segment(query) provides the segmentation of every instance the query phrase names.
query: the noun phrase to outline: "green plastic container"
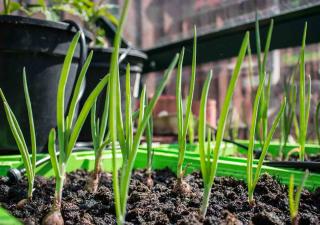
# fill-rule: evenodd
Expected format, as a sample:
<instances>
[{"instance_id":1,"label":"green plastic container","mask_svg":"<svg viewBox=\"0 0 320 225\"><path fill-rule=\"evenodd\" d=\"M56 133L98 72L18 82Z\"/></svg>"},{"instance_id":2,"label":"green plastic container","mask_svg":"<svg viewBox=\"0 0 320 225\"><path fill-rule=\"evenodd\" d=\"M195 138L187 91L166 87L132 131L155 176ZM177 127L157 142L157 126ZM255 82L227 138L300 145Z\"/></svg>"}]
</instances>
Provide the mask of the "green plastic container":
<instances>
[{"instance_id":1,"label":"green plastic container","mask_svg":"<svg viewBox=\"0 0 320 225\"><path fill-rule=\"evenodd\" d=\"M320 154L320 146L316 144L306 144L305 147L306 154ZM269 146L268 152L272 155L277 157L280 147L281 149L281 145L278 143L280 142L271 142ZM284 149L283 152L285 155L291 150L300 146L297 144L288 143ZM248 140L237 140L237 142L242 144L248 146ZM238 149L240 153L246 154L246 151L240 148ZM259 142L256 142L256 147L260 147L260 146Z\"/></svg>"},{"instance_id":2,"label":"green plastic container","mask_svg":"<svg viewBox=\"0 0 320 225\"><path fill-rule=\"evenodd\" d=\"M240 179L246 179L246 159L227 157L220 157L217 173L217 176L231 176ZM178 155L177 150L171 149L160 149L156 148L154 153L153 166L154 169L162 169L167 167L173 171L176 171L177 161ZM67 171L69 172L78 169L92 170L94 166L94 156L92 151L85 151L81 152L73 153L68 164ZM289 183L290 175L295 174L295 181L298 184L304 173L300 171L263 166L263 171L277 177L282 183L287 184ZM18 168L22 166L21 156L0 156L0 176L4 176L7 172L9 168ZM191 153L186 154L184 166L189 165L188 167L187 174L200 169L199 155ZM0 208L0 225L20 224L16 219L11 216L4 210ZM143 149L139 149L134 168L146 168L147 150ZM315 173L310 173L305 186L309 189L313 189L320 186L320 175ZM53 174L50 161L37 168L37 174L44 176L52 176ZM106 171L111 171L112 165L112 156L111 151L106 151L103 155L103 169ZM118 165L121 166L121 152L117 153ZM48 156L43 154L38 156L39 159Z\"/></svg>"},{"instance_id":3,"label":"green plastic container","mask_svg":"<svg viewBox=\"0 0 320 225\"><path fill-rule=\"evenodd\" d=\"M176 143L172 144L153 144L153 149L160 152L168 152L177 153L179 150L179 145ZM221 146L221 155L226 156L231 156L237 154L240 150L240 148L239 148L233 144L229 143L223 142ZM190 156L199 156L199 147L198 143L194 143L196 144L187 144L186 146L186 150L185 155ZM144 144L140 146L140 149L147 149L147 148L146 144Z\"/></svg>"},{"instance_id":4,"label":"green plastic container","mask_svg":"<svg viewBox=\"0 0 320 225\"><path fill-rule=\"evenodd\" d=\"M222 145L221 150L220 152L222 156L232 156L239 155L239 153L243 155L247 155L247 151L242 148L230 143L223 142ZM178 144L155 144L153 148L158 150L156 151L173 152L178 152ZM199 148L198 144L188 144L186 148L186 155L193 156L197 156L199 153ZM315 144L306 144L305 148L306 154L320 154L320 146ZM268 153L272 155L273 156L277 156L281 145L277 142L271 142L269 146ZM291 150L295 148L300 147L296 144L287 144L283 151L285 155ZM236 140L237 143L242 144L246 146L248 146L248 140ZM261 148L260 144L256 140L255 147L256 148ZM146 149L146 148L145 144L140 148Z\"/></svg>"}]
</instances>

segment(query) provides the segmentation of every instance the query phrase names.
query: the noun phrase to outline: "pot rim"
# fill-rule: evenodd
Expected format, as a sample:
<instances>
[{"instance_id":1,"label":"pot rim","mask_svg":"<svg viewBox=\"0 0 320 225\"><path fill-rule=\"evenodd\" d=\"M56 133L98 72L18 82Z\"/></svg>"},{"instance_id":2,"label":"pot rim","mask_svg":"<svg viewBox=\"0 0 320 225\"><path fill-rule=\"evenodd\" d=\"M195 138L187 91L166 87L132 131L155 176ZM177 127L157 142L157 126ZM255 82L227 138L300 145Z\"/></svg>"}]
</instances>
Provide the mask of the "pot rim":
<instances>
[{"instance_id":1,"label":"pot rim","mask_svg":"<svg viewBox=\"0 0 320 225\"><path fill-rule=\"evenodd\" d=\"M37 26L45 28L56 29L60 30L69 31L75 33L77 32L76 28L72 26L69 30L70 25L68 23L64 22L59 22L42 19L35 18L23 16L11 15L0 15L0 24L6 24L24 25ZM83 30L83 31L88 41L89 42L93 40L93 34L91 34L88 30L84 29Z\"/></svg>"}]
</instances>

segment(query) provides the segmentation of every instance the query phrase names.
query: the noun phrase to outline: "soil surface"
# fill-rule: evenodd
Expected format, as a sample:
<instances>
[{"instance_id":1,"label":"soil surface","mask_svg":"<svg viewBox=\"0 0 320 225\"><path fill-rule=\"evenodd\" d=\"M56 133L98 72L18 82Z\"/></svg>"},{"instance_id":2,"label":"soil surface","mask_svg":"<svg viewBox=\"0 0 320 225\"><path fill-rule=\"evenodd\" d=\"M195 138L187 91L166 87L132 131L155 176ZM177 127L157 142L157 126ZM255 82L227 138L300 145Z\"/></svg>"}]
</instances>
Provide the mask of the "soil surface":
<instances>
[{"instance_id":1,"label":"soil surface","mask_svg":"<svg viewBox=\"0 0 320 225\"><path fill-rule=\"evenodd\" d=\"M187 176L185 180L190 184L192 191L191 195L185 196L175 192L174 188L176 181L175 175L166 169L153 172L154 186L150 189L146 184L145 171L135 171L131 183L127 209L126 224L220 224L229 225L252 224L290 224L287 194L287 188L268 175L262 175L255 192L256 205L252 207L247 203L247 189L245 182L226 177L216 178L211 194L210 204L208 209L207 216L204 220L198 217L198 210L201 204L203 183L199 173L194 173ZM112 191L111 174L103 173L97 194L88 193L84 188L88 172L79 170L68 175L63 194L62 213L66 225L77 224L82 224L86 225L95 224L103 225L108 224L115 224L115 215ZM26 196L26 182L22 181L17 184L10 183L3 176L0 180L0 201L3 207L7 208L11 213L22 220L26 224L41 224L41 220L49 210L54 193L54 180L36 177L34 196L32 201L26 204L24 208L19 209L16 204ZM311 193L305 189L302 193L299 214L301 224L320 224L320 188Z\"/></svg>"}]
</instances>

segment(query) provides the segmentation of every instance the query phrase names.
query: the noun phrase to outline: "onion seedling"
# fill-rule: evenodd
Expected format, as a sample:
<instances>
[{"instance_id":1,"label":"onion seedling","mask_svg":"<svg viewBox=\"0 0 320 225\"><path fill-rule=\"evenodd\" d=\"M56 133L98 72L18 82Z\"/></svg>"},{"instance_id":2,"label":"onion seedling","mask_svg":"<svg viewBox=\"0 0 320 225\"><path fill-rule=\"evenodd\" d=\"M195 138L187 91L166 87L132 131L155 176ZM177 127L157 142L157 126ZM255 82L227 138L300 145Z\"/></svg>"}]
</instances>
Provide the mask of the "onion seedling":
<instances>
[{"instance_id":1,"label":"onion seedling","mask_svg":"<svg viewBox=\"0 0 320 225\"><path fill-rule=\"evenodd\" d=\"M111 143L111 139L110 132L105 133L108 125L110 101L110 95L112 95L116 92L111 92L111 86L109 83L106 91L105 102L101 120L100 122L100 118L96 118L96 114L95 105L92 109L91 116L91 130L94 147L95 157L95 164L94 169L91 175L88 179L86 187L90 192L96 192L98 187L101 171L102 152L106 145ZM114 40L113 47L113 54L111 58L109 73L111 74L113 70L119 72L118 61L121 38L123 30L124 23L129 5L129 1L125 1L121 14L117 28ZM128 82L127 78L130 77L130 65L127 65L126 72L126 89L129 88L130 90L130 79ZM130 99L131 91L126 97L126 101L130 101L127 104L131 106L131 98ZM126 124L126 129L131 130L132 128L132 121ZM130 114L132 117L131 107L129 108L126 108L126 115ZM120 109L122 104L119 101Z\"/></svg>"},{"instance_id":2,"label":"onion seedling","mask_svg":"<svg viewBox=\"0 0 320 225\"><path fill-rule=\"evenodd\" d=\"M302 46L300 50L299 61L299 70L300 74L299 79L299 108L300 112L299 117L299 123L296 116L294 114L293 122L296 134L298 138L299 146L298 148L295 148L288 152L286 157L288 160L292 153L298 152L300 161L304 161L305 155L305 146L307 135L307 130L309 118L311 98L311 79L308 75L307 91L307 95L306 97L305 70L305 62L304 57L307 28L307 22L305 24L302 41Z\"/></svg>"},{"instance_id":3,"label":"onion seedling","mask_svg":"<svg viewBox=\"0 0 320 225\"><path fill-rule=\"evenodd\" d=\"M147 150L147 169L146 167L147 183L148 187L152 187L153 186L152 173L152 167L154 152L152 148L153 127L153 120L152 115L151 113L150 117L149 121L148 121L145 134L146 138ZM147 103L147 96L145 102Z\"/></svg>"},{"instance_id":4,"label":"onion seedling","mask_svg":"<svg viewBox=\"0 0 320 225\"><path fill-rule=\"evenodd\" d=\"M31 150L32 156L30 160L28 148L23 134L21 130L20 126L1 89L0 87L0 93L4 106L5 111L10 128L22 157L23 162L26 170L28 185L27 197L30 201L32 198L32 194L33 194L35 174L36 164L36 139L35 128L33 119L33 115L31 103L28 88L25 67L23 70L23 83L24 93L27 109L29 124L31 143Z\"/></svg>"},{"instance_id":5,"label":"onion seedling","mask_svg":"<svg viewBox=\"0 0 320 225\"><path fill-rule=\"evenodd\" d=\"M263 91L261 96L261 100L259 106L258 116L257 131L261 127L261 131L260 140L262 144L264 144L263 143L267 137L268 123L268 110L270 98L271 76L269 76L268 82L267 86L263 88ZM259 23L257 19L256 18L255 29L257 54L259 79L260 81L266 72L266 67L268 56L271 40L273 29L273 24L274 24L273 20L271 20L267 35L267 38L265 46L263 60L261 57L261 45L260 38Z\"/></svg>"},{"instance_id":6,"label":"onion seedling","mask_svg":"<svg viewBox=\"0 0 320 225\"><path fill-rule=\"evenodd\" d=\"M52 224L62 224L64 223L61 212L62 191L66 176L66 170L68 163L71 154L80 132L86 118L100 93L108 82L108 76L105 76L98 84L86 100L78 116L76 113L76 108L80 99L80 90L84 80L86 72L92 58L92 53L91 51L81 70L74 89L71 100L71 103L67 114L65 112L65 89L68 78L73 56L81 33L78 32L73 39L67 52L61 72L57 94L56 113L57 111L57 129L59 148L60 155L58 159L55 147L56 133L54 128L50 131L48 143L48 148L51 161L56 180L56 184L54 201L50 211L45 217L41 224L47 225ZM64 119L65 115L68 115Z\"/></svg>"},{"instance_id":7,"label":"onion seedling","mask_svg":"<svg viewBox=\"0 0 320 225\"><path fill-rule=\"evenodd\" d=\"M88 178L86 185L86 189L90 192L95 192L97 191L101 173L102 153L104 149L108 144L110 140L109 137L109 133L105 135L107 123L100 124L100 118L96 118L96 102L95 102L91 110L91 115L90 119L91 123L91 132L93 143L94 156L95 156L94 168L91 174ZM107 121L108 115L108 109L109 105L108 98L109 93L107 90L106 94L106 98L104 108L103 117L102 122Z\"/></svg>"},{"instance_id":8,"label":"onion seedling","mask_svg":"<svg viewBox=\"0 0 320 225\"><path fill-rule=\"evenodd\" d=\"M301 181L301 183L298 187L295 194L294 193L294 176L295 175L291 174L290 179L290 181L288 193L289 207L291 222L292 225L298 225L299 223L299 219L298 215L300 200L302 190L309 173L307 169Z\"/></svg>"},{"instance_id":9,"label":"onion seedling","mask_svg":"<svg viewBox=\"0 0 320 225\"><path fill-rule=\"evenodd\" d=\"M281 145L280 149L279 154L282 159L283 156L283 152L287 144L290 133L295 115L296 100L297 92L297 86L295 85L294 78L294 73L289 80L289 82L285 81L285 85L284 87L285 91L285 95L288 101L280 123L281 125Z\"/></svg>"},{"instance_id":10,"label":"onion seedling","mask_svg":"<svg viewBox=\"0 0 320 225\"><path fill-rule=\"evenodd\" d=\"M137 129L135 135L133 135L132 116L130 112L125 115L125 130L123 126L120 103L119 99L121 98L120 94L119 75L116 67L116 70L110 70L110 88L111 92L116 94L110 95L109 119L111 144L112 148L112 155L113 185L117 222L119 224L123 224L126 212L126 206L129 188L130 180L139 145L140 145L142 135L150 119L151 114L157 101L165 87L180 56L177 54L166 71L151 101L145 106L145 86L143 89L140 98L140 105ZM119 179L117 161L117 157L116 144L119 140L123 162ZM126 95L131 99L130 88L126 88ZM126 101L125 108L132 107L129 104L130 101Z\"/></svg>"},{"instance_id":11,"label":"onion seedling","mask_svg":"<svg viewBox=\"0 0 320 225\"><path fill-rule=\"evenodd\" d=\"M244 59L247 49L249 42L249 32L246 32L245 36L242 43L235 67L233 71L229 85L220 115L217 132L215 140L216 140L215 145L213 151L213 158L212 163L209 159L212 150L205 151L206 123L206 104L207 94L211 77L210 73L205 83L202 93L200 105L199 120L198 134L199 138L199 147L200 159L201 171L203 179L204 185L204 191L202 203L200 210L200 214L204 217L208 208L209 200L211 192L211 188L213 184L216 173L220 147L222 142L225 130L226 122L236 83L238 79L242 63Z\"/></svg>"},{"instance_id":12,"label":"onion seedling","mask_svg":"<svg viewBox=\"0 0 320 225\"><path fill-rule=\"evenodd\" d=\"M144 86L140 98L140 105L137 128L135 134L133 134L132 117L131 110L127 110L131 107L131 96L130 85L126 85L126 99L125 106L126 110L125 119L125 128L123 124L121 109L121 96L119 78L119 69L118 62L119 50L114 43L115 48L111 56L110 73L110 78L108 88L112 94L109 95L109 126L112 154L112 172L115 209L118 225L124 224L129 187L132 171L137 154L138 148L140 144L142 135L150 119L151 113L155 106L157 101L165 87L179 58L179 54L176 55L168 68L164 73L164 75L160 83L157 88L153 97L149 103L145 106L145 98L146 90ZM119 21L114 42L119 41L121 37L122 23L124 23L127 13L129 5L129 0L126 0ZM121 174L118 173L117 158L117 153L116 146L118 140L121 149L122 161ZM127 68L126 78L127 84L130 80L130 74Z\"/></svg>"},{"instance_id":13,"label":"onion seedling","mask_svg":"<svg viewBox=\"0 0 320 225\"><path fill-rule=\"evenodd\" d=\"M253 196L254 190L259 179L263 162L268 150L271 141L274 133L278 125L285 108L286 104L286 98L284 98L279 111L277 115L267 136L262 146L262 152L260 156L259 161L253 178L253 153L255 137L257 118L259 108L259 104L263 91L266 73L262 77L259 81L259 85L254 102L254 105L252 115L252 120L250 130L247 161L247 174L248 196L248 200L251 206L254 204L254 200Z\"/></svg>"},{"instance_id":14,"label":"onion seedling","mask_svg":"<svg viewBox=\"0 0 320 225\"><path fill-rule=\"evenodd\" d=\"M107 145L111 143L110 131L106 132L107 131L109 111L110 99L110 85L109 83L106 92L104 107L101 120L96 115L96 109L95 104L92 108L91 113L91 130L92 136L95 155L95 165L91 175L88 179L86 187L90 192L96 192L98 187L101 172L102 152ZM129 2L126 1L117 28L116 35L114 41L114 45L113 52L119 56L119 52L121 41L122 31L123 29L126 11L128 7ZM128 63L126 70L126 88L130 88L130 75L130 66ZM138 111L133 113L131 112L131 108L126 108L126 115L130 115L135 119L139 113ZM115 65L114 67L110 67L110 71L114 68L118 68L117 64L120 63L113 58L111 58L110 65ZM131 105L130 91L126 97L126 101L129 101L127 105ZM130 130L132 126L132 122L126 126L128 126L128 130Z\"/></svg>"},{"instance_id":15,"label":"onion seedling","mask_svg":"<svg viewBox=\"0 0 320 225\"><path fill-rule=\"evenodd\" d=\"M176 188L178 192L185 193L190 193L190 187L183 179L185 171L182 167L185 155L186 145L186 139L190 118L192 106L195 82L196 70L196 50L197 46L196 35L196 27L194 27L194 35L193 50L191 76L189 91L186 107L185 118L183 118L183 111L181 90L182 76L184 53L184 48L182 48L178 64L176 84L176 99L177 119L179 151L177 169L177 181Z\"/></svg>"},{"instance_id":16,"label":"onion seedling","mask_svg":"<svg viewBox=\"0 0 320 225\"><path fill-rule=\"evenodd\" d=\"M300 74L299 95L299 106L300 112L299 123L299 143L300 147L299 154L299 159L304 162L305 156L305 146L307 135L307 129L308 125L310 108L311 96L311 79L309 75L308 77L307 92L307 97L305 91L306 93L305 74L305 62L304 57L305 47L307 28L307 23L305 23L304 31L303 33L302 46L300 52L299 62L300 64Z\"/></svg>"},{"instance_id":17,"label":"onion seedling","mask_svg":"<svg viewBox=\"0 0 320 225\"><path fill-rule=\"evenodd\" d=\"M109 97L110 93L109 89L107 89L105 98L103 114L100 123L100 118L97 118L96 113L96 100L92 107L90 120L91 124L91 134L93 142L93 147L95 159L94 165L94 169L88 178L86 185L86 189L90 192L97 192L98 186L100 179L101 173L102 153L105 148L110 142L110 132L106 133L109 109ZM107 82L110 80L108 76Z\"/></svg>"},{"instance_id":18,"label":"onion seedling","mask_svg":"<svg viewBox=\"0 0 320 225\"><path fill-rule=\"evenodd\" d=\"M200 214L204 217L206 213L209 202L210 194L213 183L213 177L212 182L210 179L212 171L211 170L215 165L210 161L211 157L211 132L208 128L208 146L205 146L206 130L206 110L209 87L212 77L212 71L210 71L208 76L205 82L202 90L200 103L199 120L198 132L199 144L200 161L201 169L204 185L204 191L202 203L200 210ZM217 139L216 144L219 144ZM219 120L222 122L224 121Z\"/></svg>"}]
</instances>

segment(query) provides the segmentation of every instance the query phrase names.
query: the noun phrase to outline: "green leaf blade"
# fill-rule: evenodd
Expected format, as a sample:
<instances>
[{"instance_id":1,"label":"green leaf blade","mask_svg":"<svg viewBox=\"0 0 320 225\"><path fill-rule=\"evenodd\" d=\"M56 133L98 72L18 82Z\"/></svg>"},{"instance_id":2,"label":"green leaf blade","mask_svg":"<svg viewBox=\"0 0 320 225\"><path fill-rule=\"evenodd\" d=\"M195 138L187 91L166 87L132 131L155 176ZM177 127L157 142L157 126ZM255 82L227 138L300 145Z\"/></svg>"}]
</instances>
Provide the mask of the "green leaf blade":
<instances>
[{"instance_id":1,"label":"green leaf blade","mask_svg":"<svg viewBox=\"0 0 320 225\"><path fill-rule=\"evenodd\" d=\"M82 108L76 121L68 143L66 154L66 158L68 159L70 155L78 137L82 127L88 114L95 102L100 93L108 82L108 76L105 76L98 84L93 91L92 91L87 99L84 104L83 108Z\"/></svg>"},{"instance_id":2,"label":"green leaf blade","mask_svg":"<svg viewBox=\"0 0 320 225\"><path fill-rule=\"evenodd\" d=\"M34 125L32 108L29 94L26 75L25 67L23 70L23 82L24 92L27 109L29 124L30 134L31 142L32 160L32 166L33 172L35 172L36 162L36 153L37 149L36 138L35 126Z\"/></svg>"},{"instance_id":3,"label":"green leaf blade","mask_svg":"<svg viewBox=\"0 0 320 225\"><path fill-rule=\"evenodd\" d=\"M184 46L181 51L178 63L177 73L176 86L176 107L177 111L178 129L178 133L179 145L181 145L181 140L183 133L183 116L182 101L182 97L181 93L182 93L181 89L182 77L182 71L184 55L184 50L185 52Z\"/></svg>"},{"instance_id":4,"label":"green leaf blade","mask_svg":"<svg viewBox=\"0 0 320 225\"><path fill-rule=\"evenodd\" d=\"M65 89L71 65L73 56L80 36L80 32L78 32L74 37L70 45L65 58L61 72L58 88L57 97L57 124L58 134L59 146L60 154L64 155L65 147L65 119L64 121L65 107L64 101L65 95Z\"/></svg>"},{"instance_id":5,"label":"green leaf blade","mask_svg":"<svg viewBox=\"0 0 320 225\"><path fill-rule=\"evenodd\" d=\"M60 173L58 161L57 156L55 144L56 138L56 133L54 128L53 127L50 131L49 135L48 144L48 150L51 161L52 166L55 176L55 177L59 177L61 175Z\"/></svg>"},{"instance_id":6,"label":"green leaf blade","mask_svg":"<svg viewBox=\"0 0 320 225\"><path fill-rule=\"evenodd\" d=\"M200 103L199 120L198 134L199 138L199 147L200 159L201 171L203 178L205 187L209 184L210 174L208 170L207 171L208 165L207 158L205 148L206 148L205 144L206 132L206 115L207 101L210 83L212 78L212 71L210 71L204 84L204 86L202 90Z\"/></svg>"},{"instance_id":7,"label":"green leaf blade","mask_svg":"<svg viewBox=\"0 0 320 225\"><path fill-rule=\"evenodd\" d=\"M192 61L191 72L191 79L190 83L189 92L187 100L186 110L186 114L183 127L184 131L183 132L183 138L185 139L187 133L190 115L191 114L193 97L195 84L196 71L196 67L197 49L197 37L196 26L194 26L194 32L193 51Z\"/></svg>"},{"instance_id":8,"label":"green leaf blade","mask_svg":"<svg viewBox=\"0 0 320 225\"><path fill-rule=\"evenodd\" d=\"M218 157L219 157L219 150L221 145L225 130L226 122L228 115L229 110L235 87L236 84L238 79L241 67L243 61L246 53L249 42L249 32L246 32L245 36L242 43L237 59L235 67L232 74L230 82L228 87L227 92L220 116L218 126L216 137L216 143L214 149L213 156L213 160L210 175L210 182L213 182L216 173Z\"/></svg>"},{"instance_id":9,"label":"green leaf blade","mask_svg":"<svg viewBox=\"0 0 320 225\"><path fill-rule=\"evenodd\" d=\"M77 80L75 88L73 94L68 114L69 123L68 121L69 127L67 127L67 130L70 130L72 127L74 121L75 111L77 105L80 100L80 93L84 80L85 76L90 64L93 55L93 51L91 50L80 72L80 74Z\"/></svg>"},{"instance_id":10,"label":"green leaf blade","mask_svg":"<svg viewBox=\"0 0 320 225\"><path fill-rule=\"evenodd\" d=\"M255 174L255 178L252 185L252 192L253 192L259 179L263 162L267 153L270 143L278 125L283 114L286 106L286 99L285 97L280 107L280 109L276 116L276 117L272 125L268 135L265 142L264 143L262 151L256 170Z\"/></svg>"},{"instance_id":11,"label":"green leaf blade","mask_svg":"<svg viewBox=\"0 0 320 225\"><path fill-rule=\"evenodd\" d=\"M131 148L133 140L133 124L132 120L131 97L131 83L130 68L130 64L127 64L126 71L126 109L125 107L126 115L126 128L125 126L126 132L126 141L128 151Z\"/></svg>"}]
</instances>

